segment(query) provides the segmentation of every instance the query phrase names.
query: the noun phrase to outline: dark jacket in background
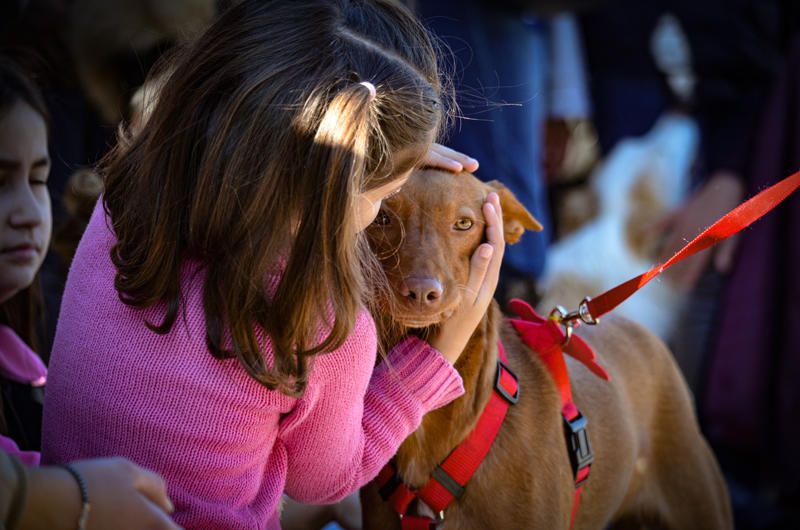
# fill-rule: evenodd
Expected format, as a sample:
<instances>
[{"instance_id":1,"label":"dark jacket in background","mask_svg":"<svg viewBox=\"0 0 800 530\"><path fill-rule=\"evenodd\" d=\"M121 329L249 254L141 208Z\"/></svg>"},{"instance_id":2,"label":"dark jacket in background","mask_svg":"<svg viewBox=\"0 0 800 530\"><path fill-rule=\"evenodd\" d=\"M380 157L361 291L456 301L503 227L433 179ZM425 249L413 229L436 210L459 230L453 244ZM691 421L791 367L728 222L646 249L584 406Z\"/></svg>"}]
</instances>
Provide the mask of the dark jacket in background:
<instances>
[{"instance_id":1,"label":"dark jacket in background","mask_svg":"<svg viewBox=\"0 0 800 530\"><path fill-rule=\"evenodd\" d=\"M446 141L448 145L478 159L481 165L476 175L485 181L497 179L504 183L546 228L544 232L526 234L518 244L507 248L503 268L503 280L534 279L539 276L543 268L548 239L547 230L550 225L542 172L542 127L544 123L547 99L544 94L545 58L545 26L537 22L526 23L518 12L485 2L464 2L456 0L425 0L417 3L417 10L421 19L453 52L455 64L445 54L445 63L454 69L455 88L462 119L457 119Z\"/></svg>"},{"instance_id":2,"label":"dark jacket in background","mask_svg":"<svg viewBox=\"0 0 800 530\"><path fill-rule=\"evenodd\" d=\"M795 193L781 206L743 233L738 251L738 258L723 299L718 337L711 355L707 388L702 400L702 417L708 437L742 481L762 484L779 493L782 504L797 507L800 500L800 461L796 457L800 428L796 416L800 406L800 274L800 193ZM794 42L790 59L773 94L756 136L753 168L750 173L749 194L757 192L800 169L800 36Z\"/></svg>"},{"instance_id":3,"label":"dark jacket in background","mask_svg":"<svg viewBox=\"0 0 800 530\"><path fill-rule=\"evenodd\" d=\"M661 15L671 13L677 17L689 42L693 67L697 80L694 98L689 109L700 122L704 174L725 169L740 174L746 170L755 127L769 89L781 66L788 37L797 23L798 6L793 0L618 0L597 10L587 12L581 18L596 123L603 151L607 152L623 137L640 135L647 131L662 112L676 104L652 57L651 36Z\"/></svg>"}]
</instances>

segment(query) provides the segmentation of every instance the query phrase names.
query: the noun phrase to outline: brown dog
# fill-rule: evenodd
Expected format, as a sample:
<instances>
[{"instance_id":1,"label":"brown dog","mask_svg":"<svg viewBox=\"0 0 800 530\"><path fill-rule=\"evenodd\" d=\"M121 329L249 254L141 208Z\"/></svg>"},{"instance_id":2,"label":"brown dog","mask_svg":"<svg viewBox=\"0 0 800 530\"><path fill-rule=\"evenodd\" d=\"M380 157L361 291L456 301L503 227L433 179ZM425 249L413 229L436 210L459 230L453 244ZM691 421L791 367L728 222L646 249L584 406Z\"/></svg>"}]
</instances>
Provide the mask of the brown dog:
<instances>
[{"instance_id":1,"label":"brown dog","mask_svg":"<svg viewBox=\"0 0 800 530\"><path fill-rule=\"evenodd\" d=\"M588 420L588 431L594 453L594 461L577 515L575 529L656 526L677 529L732 529L732 519L726 488L715 460L698 427L687 388L667 348L655 336L633 323L611 316L595 328L581 327L579 333L596 350L600 364L611 374L611 382L602 381L573 359L567 359L575 402ZM494 303L455 366L464 380L465 395L449 405L426 415L419 429L402 444L395 458L401 478L414 489L423 486L436 466L445 459L474 426L492 391L496 364L498 339L502 339L509 357L508 363L520 380L520 401L511 407L492 448L462 495L446 510L443 529L568 529L574 493L574 482L566 448L559 399L554 382L538 355L526 348ZM437 324L458 304L461 288L467 281L470 256L483 239L482 202L492 189L501 195L507 243L517 242L525 230L538 228L538 224L506 188L497 183L484 184L471 175L428 170L415 173L401 193L388 200L368 233L371 243L381 259L393 290L385 304L400 332L424 333L424 329ZM399 518L379 496L375 482L361 490L364 524L367 529L400 528Z\"/></svg>"}]
</instances>

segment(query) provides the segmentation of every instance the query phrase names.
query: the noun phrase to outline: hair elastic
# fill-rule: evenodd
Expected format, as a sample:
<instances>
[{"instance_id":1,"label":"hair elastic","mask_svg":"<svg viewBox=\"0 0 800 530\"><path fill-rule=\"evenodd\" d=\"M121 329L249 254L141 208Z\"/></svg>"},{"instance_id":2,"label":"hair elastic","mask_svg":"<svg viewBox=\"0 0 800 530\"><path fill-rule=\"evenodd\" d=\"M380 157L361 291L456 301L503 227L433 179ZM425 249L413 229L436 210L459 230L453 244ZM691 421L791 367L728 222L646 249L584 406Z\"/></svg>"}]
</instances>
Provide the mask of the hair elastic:
<instances>
[{"instance_id":1,"label":"hair elastic","mask_svg":"<svg viewBox=\"0 0 800 530\"><path fill-rule=\"evenodd\" d=\"M370 100L372 100L376 97L377 93L376 88L371 82L365 81L363 81L358 84L360 84L367 88L370 94Z\"/></svg>"}]
</instances>

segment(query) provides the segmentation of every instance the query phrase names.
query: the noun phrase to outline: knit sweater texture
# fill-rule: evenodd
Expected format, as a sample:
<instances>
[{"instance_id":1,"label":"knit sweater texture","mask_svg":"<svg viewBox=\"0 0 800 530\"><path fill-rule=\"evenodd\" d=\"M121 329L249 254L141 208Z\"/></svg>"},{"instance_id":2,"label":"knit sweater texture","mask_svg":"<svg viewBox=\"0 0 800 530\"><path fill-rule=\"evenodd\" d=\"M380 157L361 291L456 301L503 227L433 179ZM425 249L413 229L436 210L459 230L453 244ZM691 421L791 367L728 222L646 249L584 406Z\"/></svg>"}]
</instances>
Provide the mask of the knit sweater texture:
<instances>
[{"instance_id":1,"label":"knit sweater texture","mask_svg":"<svg viewBox=\"0 0 800 530\"><path fill-rule=\"evenodd\" d=\"M419 426L424 413L453 401L464 392L459 374L437 350L417 338L407 338L388 353L389 362L375 368L377 340L374 322L365 310L359 315L354 330L340 349L315 357L305 393L298 399L267 389L252 379L235 359L218 360L206 349L201 274L187 266L182 279L183 306L172 330L163 336L147 329L145 322L161 322L163 305L141 310L122 304L114 287L115 270L108 253L116 240L100 201L81 241L69 273L50 362L44 417L42 463L53 464L93 457L121 455L164 476L176 510L173 518L186 529L279 529L279 504L283 493L303 503L329 503L337 501L371 480L394 454L402 441ZM266 362L271 361L270 341L266 338Z\"/></svg>"}]
</instances>

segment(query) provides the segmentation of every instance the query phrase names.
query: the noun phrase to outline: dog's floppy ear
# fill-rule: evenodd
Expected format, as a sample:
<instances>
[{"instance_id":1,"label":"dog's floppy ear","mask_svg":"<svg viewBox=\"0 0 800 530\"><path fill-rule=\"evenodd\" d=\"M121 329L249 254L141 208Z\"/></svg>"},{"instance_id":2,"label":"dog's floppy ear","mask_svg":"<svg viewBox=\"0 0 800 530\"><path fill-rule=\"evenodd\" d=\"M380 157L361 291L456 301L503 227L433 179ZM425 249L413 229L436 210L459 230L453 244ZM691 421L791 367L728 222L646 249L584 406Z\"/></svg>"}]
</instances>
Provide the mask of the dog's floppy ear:
<instances>
[{"instance_id":1,"label":"dog's floppy ear","mask_svg":"<svg viewBox=\"0 0 800 530\"><path fill-rule=\"evenodd\" d=\"M508 244L514 244L519 241L525 230L542 231L542 226L532 215L507 187L498 181L494 180L487 183L491 190L498 193L503 214L505 239Z\"/></svg>"}]
</instances>

